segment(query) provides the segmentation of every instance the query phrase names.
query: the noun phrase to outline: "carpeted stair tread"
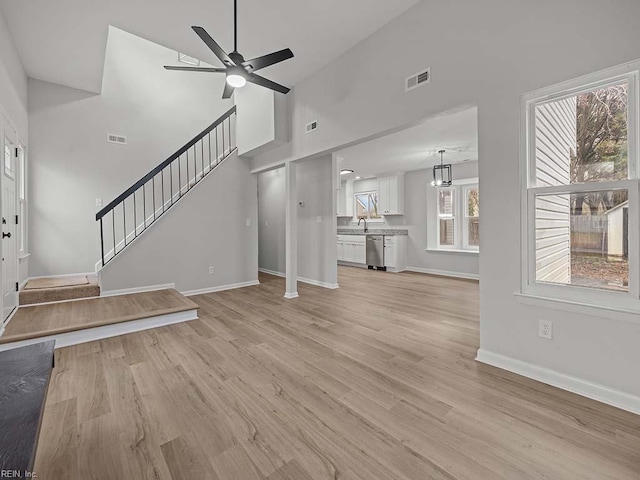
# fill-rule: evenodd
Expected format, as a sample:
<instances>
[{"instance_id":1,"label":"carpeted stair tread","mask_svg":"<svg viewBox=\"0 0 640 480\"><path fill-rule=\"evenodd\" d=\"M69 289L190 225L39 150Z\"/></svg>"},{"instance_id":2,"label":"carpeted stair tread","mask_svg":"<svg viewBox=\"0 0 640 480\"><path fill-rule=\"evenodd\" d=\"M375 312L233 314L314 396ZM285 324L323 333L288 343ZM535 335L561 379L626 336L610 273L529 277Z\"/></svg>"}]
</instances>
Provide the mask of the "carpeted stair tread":
<instances>
[{"instance_id":1,"label":"carpeted stair tread","mask_svg":"<svg viewBox=\"0 0 640 480\"><path fill-rule=\"evenodd\" d=\"M19 293L19 302L21 306L38 304L52 302L73 300L100 296L100 288L96 278L86 277L88 283L76 285L62 286L57 286L46 288L42 288L22 289ZM42 285L44 282L36 284ZM33 279L28 282L31 283ZM73 283L79 283L74 281Z\"/></svg>"}]
</instances>

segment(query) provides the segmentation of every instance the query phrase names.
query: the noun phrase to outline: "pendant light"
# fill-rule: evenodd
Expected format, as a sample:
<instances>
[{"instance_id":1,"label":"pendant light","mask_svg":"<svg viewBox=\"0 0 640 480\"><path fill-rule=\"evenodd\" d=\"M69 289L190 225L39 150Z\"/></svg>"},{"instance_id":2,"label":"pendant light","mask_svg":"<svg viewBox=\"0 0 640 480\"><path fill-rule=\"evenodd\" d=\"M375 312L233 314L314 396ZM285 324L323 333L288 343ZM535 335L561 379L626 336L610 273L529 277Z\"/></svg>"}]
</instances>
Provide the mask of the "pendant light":
<instances>
[{"instance_id":1,"label":"pendant light","mask_svg":"<svg viewBox=\"0 0 640 480\"><path fill-rule=\"evenodd\" d=\"M452 175L451 164L444 164L443 157L445 150L440 150L441 160L440 165L435 165L433 168L433 180L431 184L432 186L437 188L442 187L450 187L452 184Z\"/></svg>"}]
</instances>

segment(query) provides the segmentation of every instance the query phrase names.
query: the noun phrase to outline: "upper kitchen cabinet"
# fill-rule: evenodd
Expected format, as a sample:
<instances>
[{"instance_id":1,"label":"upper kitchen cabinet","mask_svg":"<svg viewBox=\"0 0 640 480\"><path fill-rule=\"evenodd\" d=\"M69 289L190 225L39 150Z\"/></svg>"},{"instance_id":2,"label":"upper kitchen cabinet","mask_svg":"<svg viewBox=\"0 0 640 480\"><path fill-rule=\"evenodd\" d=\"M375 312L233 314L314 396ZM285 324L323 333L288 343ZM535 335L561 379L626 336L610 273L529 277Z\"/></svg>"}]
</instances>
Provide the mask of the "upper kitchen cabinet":
<instances>
[{"instance_id":1,"label":"upper kitchen cabinet","mask_svg":"<svg viewBox=\"0 0 640 480\"><path fill-rule=\"evenodd\" d=\"M378 178L379 185L378 189L379 201L379 213L382 215L404 215L404 173L400 173L393 176L387 176Z\"/></svg>"}]
</instances>

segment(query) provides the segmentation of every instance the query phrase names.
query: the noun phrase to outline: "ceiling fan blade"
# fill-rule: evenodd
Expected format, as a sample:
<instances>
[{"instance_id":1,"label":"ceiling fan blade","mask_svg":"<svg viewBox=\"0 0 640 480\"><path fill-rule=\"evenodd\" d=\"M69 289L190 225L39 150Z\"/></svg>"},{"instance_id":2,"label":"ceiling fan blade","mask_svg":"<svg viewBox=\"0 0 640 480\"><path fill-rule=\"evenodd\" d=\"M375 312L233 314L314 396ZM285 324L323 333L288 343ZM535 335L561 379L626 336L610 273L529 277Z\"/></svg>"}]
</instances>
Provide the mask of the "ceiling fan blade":
<instances>
[{"instance_id":1,"label":"ceiling fan blade","mask_svg":"<svg viewBox=\"0 0 640 480\"><path fill-rule=\"evenodd\" d=\"M294 57L293 53L289 48L275 52L243 62L243 66L248 67L252 71L256 71L281 62L289 59Z\"/></svg>"},{"instance_id":2,"label":"ceiling fan blade","mask_svg":"<svg viewBox=\"0 0 640 480\"><path fill-rule=\"evenodd\" d=\"M290 90L289 88L274 82L258 75L254 74L249 74L245 77L247 81L255 84L278 92L283 94L287 94Z\"/></svg>"},{"instance_id":3,"label":"ceiling fan blade","mask_svg":"<svg viewBox=\"0 0 640 480\"><path fill-rule=\"evenodd\" d=\"M226 72L226 68L208 67L192 67L170 66L164 66L165 70L180 71L190 71L203 72L218 73L222 73Z\"/></svg>"},{"instance_id":4,"label":"ceiling fan blade","mask_svg":"<svg viewBox=\"0 0 640 480\"><path fill-rule=\"evenodd\" d=\"M203 41L218 58L226 65L234 65L234 64L227 54L215 41L206 31L204 28L197 26L192 26L192 28L195 32Z\"/></svg>"},{"instance_id":5,"label":"ceiling fan blade","mask_svg":"<svg viewBox=\"0 0 640 480\"><path fill-rule=\"evenodd\" d=\"M226 82L225 83L225 87L224 89L222 98L224 99L228 99L231 98L232 95L235 89L235 88L230 85Z\"/></svg>"}]
</instances>

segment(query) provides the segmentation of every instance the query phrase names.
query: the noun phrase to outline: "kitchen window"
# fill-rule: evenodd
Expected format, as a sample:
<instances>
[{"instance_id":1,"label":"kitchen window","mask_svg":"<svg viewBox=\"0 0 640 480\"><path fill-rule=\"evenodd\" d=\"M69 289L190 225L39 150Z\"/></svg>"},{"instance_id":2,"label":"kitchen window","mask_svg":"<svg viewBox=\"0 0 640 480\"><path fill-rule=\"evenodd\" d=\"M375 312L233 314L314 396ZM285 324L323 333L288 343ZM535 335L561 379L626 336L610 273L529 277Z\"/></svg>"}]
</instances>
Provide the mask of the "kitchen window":
<instances>
[{"instance_id":1,"label":"kitchen window","mask_svg":"<svg viewBox=\"0 0 640 480\"><path fill-rule=\"evenodd\" d=\"M436 239L433 245L436 250L453 251L479 252L479 244L480 200L477 179L469 179L455 182L452 187L436 188L436 212L435 221L428 222L436 232Z\"/></svg>"},{"instance_id":2,"label":"kitchen window","mask_svg":"<svg viewBox=\"0 0 640 480\"><path fill-rule=\"evenodd\" d=\"M630 65L590 76L523 97L523 111L526 142L523 146L524 184L522 195L523 221L523 293L584 303L640 308L638 225L638 146L637 119L639 114L638 101L638 65Z\"/></svg>"},{"instance_id":3,"label":"kitchen window","mask_svg":"<svg viewBox=\"0 0 640 480\"><path fill-rule=\"evenodd\" d=\"M354 195L356 217L357 219L364 218L367 220L377 220L381 221L382 219L378 209L379 204L378 199L378 192L374 191L368 192L361 192Z\"/></svg>"}]
</instances>

